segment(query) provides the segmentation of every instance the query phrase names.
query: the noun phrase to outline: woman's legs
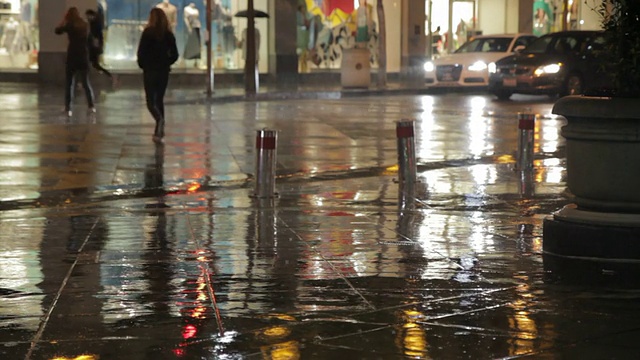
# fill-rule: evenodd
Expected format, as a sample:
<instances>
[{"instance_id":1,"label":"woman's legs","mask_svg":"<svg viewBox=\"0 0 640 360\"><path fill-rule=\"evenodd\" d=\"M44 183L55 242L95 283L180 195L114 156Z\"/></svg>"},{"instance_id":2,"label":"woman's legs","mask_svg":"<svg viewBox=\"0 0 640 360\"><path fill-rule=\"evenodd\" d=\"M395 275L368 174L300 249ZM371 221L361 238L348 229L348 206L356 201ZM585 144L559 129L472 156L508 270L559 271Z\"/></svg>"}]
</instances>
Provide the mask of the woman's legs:
<instances>
[{"instance_id":1,"label":"woman's legs","mask_svg":"<svg viewBox=\"0 0 640 360\"><path fill-rule=\"evenodd\" d=\"M65 70L65 112L71 112L71 103L73 99L73 95L75 84L75 72L71 69L68 66Z\"/></svg>"},{"instance_id":2,"label":"woman's legs","mask_svg":"<svg viewBox=\"0 0 640 360\"><path fill-rule=\"evenodd\" d=\"M94 96L93 91L91 85L89 81L88 72L88 70L78 70L77 72L81 79L87 100L89 108L92 112L94 109Z\"/></svg>"},{"instance_id":3,"label":"woman's legs","mask_svg":"<svg viewBox=\"0 0 640 360\"><path fill-rule=\"evenodd\" d=\"M164 98L168 84L169 76L169 72L162 72L158 74L158 92L157 105L164 120L165 117L164 104Z\"/></svg>"},{"instance_id":4,"label":"woman's legs","mask_svg":"<svg viewBox=\"0 0 640 360\"><path fill-rule=\"evenodd\" d=\"M164 110L162 97L166 89L166 84L164 89L161 88L162 83L161 72L155 71L147 71L149 70L143 72L143 79L147 108L154 119L156 123L154 134L154 140L157 138L162 138L164 135Z\"/></svg>"}]
</instances>

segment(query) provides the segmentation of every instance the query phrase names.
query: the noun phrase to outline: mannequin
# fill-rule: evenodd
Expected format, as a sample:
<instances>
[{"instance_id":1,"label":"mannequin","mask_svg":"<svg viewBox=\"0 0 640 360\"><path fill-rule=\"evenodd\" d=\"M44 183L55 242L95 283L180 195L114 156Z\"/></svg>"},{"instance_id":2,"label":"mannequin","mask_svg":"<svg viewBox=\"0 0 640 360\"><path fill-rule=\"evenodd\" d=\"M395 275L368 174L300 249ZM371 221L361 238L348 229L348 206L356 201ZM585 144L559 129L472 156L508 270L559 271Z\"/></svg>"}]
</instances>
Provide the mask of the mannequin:
<instances>
[{"instance_id":1,"label":"mannequin","mask_svg":"<svg viewBox=\"0 0 640 360\"><path fill-rule=\"evenodd\" d=\"M201 44L200 31L201 24L199 11L194 3L191 3L185 7L183 11L185 25L188 32L187 40L184 51L184 59L189 60L196 59L196 63L193 65L197 67L197 59L200 59Z\"/></svg>"},{"instance_id":2,"label":"mannequin","mask_svg":"<svg viewBox=\"0 0 640 360\"><path fill-rule=\"evenodd\" d=\"M241 40L239 46L242 50L243 58L246 62L247 50L247 30L246 28L242 31ZM260 37L260 33L257 27L255 27L255 47L256 65L258 64L259 60Z\"/></svg>"},{"instance_id":3,"label":"mannequin","mask_svg":"<svg viewBox=\"0 0 640 360\"><path fill-rule=\"evenodd\" d=\"M372 8L368 5L366 0L359 0L359 6L356 12L356 26L357 24L356 41L358 43L365 43L369 41L370 34L373 30Z\"/></svg>"},{"instance_id":4,"label":"mannequin","mask_svg":"<svg viewBox=\"0 0 640 360\"><path fill-rule=\"evenodd\" d=\"M156 7L162 9L165 13L167 16L169 23L171 26L173 31L175 32L177 25L177 8L167 0L163 0L162 2L156 5Z\"/></svg>"},{"instance_id":5,"label":"mannequin","mask_svg":"<svg viewBox=\"0 0 640 360\"><path fill-rule=\"evenodd\" d=\"M22 0L20 10L21 17L21 21L29 23L31 23L32 17L32 10L31 3L27 0Z\"/></svg>"},{"instance_id":6,"label":"mannequin","mask_svg":"<svg viewBox=\"0 0 640 360\"><path fill-rule=\"evenodd\" d=\"M7 53L12 54L17 50L16 46L19 42L19 32L18 32L20 24L12 15L8 20L4 26L2 34L2 38L0 40L0 46L6 49Z\"/></svg>"},{"instance_id":7,"label":"mannequin","mask_svg":"<svg viewBox=\"0 0 640 360\"><path fill-rule=\"evenodd\" d=\"M21 51L27 51L31 50L35 48L35 41L33 40L32 23L33 15L31 2L28 0L22 0L20 8L20 29L19 31L22 35L22 41L19 46Z\"/></svg>"}]
</instances>

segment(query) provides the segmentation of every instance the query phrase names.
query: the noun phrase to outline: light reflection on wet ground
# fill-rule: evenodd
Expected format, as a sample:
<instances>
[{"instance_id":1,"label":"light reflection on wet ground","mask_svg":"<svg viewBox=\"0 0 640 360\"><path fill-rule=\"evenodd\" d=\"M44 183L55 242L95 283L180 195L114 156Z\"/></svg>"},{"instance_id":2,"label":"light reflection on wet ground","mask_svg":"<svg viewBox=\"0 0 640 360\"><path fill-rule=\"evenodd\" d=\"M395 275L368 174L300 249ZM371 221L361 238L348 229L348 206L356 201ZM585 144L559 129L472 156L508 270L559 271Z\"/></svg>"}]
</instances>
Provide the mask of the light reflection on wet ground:
<instances>
[{"instance_id":1,"label":"light reflection on wet ground","mask_svg":"<svg viewBox=\"0 0 640 360\"><path fill-rule=\"evenodd\" d=\"M32 359L89 357L138 359L191 358L242 359L406 358L465 359L504 358L630 358L639 352L637 290L572 285L550 279L542 254L542 218L566 204L562 139L549 135L559 130L560 120L548 118L539 121L536 170L528 175L512 171L516 134L512 120L522 103L497 104L484 97L447 95L356 98L318 103L311 101L242 103L190 108L204 117L171 126L165 148L154 148L147 137L151 122L121 118L123 103L105 103L94 125L57 125L49 118L32 119L18 132L13 124L3 128L18 137L2 144L21 147L13 157L8 149L0 151L1 158L21 160L21 165L2 164L22 175L7 177L7 186L31 189L20 194L41 203L14 204L0 213L0 353L3 357ZM280 174L294 174L279 180L274 205L249 198L254 129L266 127L281 129L278 151ZM402 198L395 174L382 171L396 160L394 121L404 116L417 118L420 182L414 197ZM181 115L187 106L174 105L170 111ZM540 114L551 106L532 103ZM194 181L203 187L188 191Z\"/></svg>"}]
</instances>

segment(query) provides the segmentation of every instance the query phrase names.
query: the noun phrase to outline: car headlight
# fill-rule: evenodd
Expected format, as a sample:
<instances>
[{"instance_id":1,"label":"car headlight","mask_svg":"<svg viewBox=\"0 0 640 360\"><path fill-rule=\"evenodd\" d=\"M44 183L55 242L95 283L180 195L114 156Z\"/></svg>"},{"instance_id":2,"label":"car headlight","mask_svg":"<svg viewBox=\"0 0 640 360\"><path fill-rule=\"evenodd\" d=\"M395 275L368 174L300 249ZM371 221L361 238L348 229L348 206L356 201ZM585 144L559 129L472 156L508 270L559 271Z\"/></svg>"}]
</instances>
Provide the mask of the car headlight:
<instances>
[{"instance_id":1,"label":"car headlight","mask_svg":"<svg viewBox=\"0 0 640 360\"><path fill-rule=\"evenodd\" d=\"M425 62L423 66L425 72L433 72L435 70L435 66L433 62L429 61L427 62Z\"/></svg>"},{"instance_id":2,"label":"car headlight","mask_svg":"<svg viewBox=\"0 0 640 360\"><path fill-rule=\"evenodd\" d=\"M487 64L483 61L477 61L468 67L468 70L471 71L483 71L487 69Z\"/></svg>"},{"instance_id":3,"label":"car headlight","mask_svg":"<svg viewBox=\"0 0 640 360\"><path fill-rule=\"evenodd\" d=\"M497 67L495 63L493 62L492 62L488 64L488 72L491 73L496 73L497 71Z\"/></svg>"},{"instance_id":4,"label":"car headlight","mask_svg":"<svg viewBox=\"0 0 640 360\"><path fill-rule=\"evenodd\" d=\"M534 75L539 76L547 74L555 74L559 72L561 68L561 64L559 63L555 63L557 64L551 64L543 66L538 67L534 72Z\"/></svg>"}]
</instances>

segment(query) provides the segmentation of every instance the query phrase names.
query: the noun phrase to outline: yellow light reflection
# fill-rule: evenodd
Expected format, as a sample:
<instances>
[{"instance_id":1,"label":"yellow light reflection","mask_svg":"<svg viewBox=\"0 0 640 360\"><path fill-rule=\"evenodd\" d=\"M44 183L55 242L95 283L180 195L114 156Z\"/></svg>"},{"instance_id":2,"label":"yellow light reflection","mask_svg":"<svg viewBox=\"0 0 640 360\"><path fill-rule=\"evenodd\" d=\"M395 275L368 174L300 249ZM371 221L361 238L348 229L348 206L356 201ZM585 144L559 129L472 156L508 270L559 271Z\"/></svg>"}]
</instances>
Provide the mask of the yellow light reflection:
<instances>
[{"instance_id":1,"label":"yellow light reflection","mask_svg":"<svg viewBox=\"0 0 640 360\"><path fill-rule=\"evenodd\" d=\"M295 360L300 359L299 342L291 340L286 342L280 343L270 346L264 346L261 348L263 356L263 358L267 359L276 360Z\"/></svg>"},{"instance_id":2,"label":"yellow light reflection","mask_svg":"<svg viewBox=\"0 0 640 360\"><path fill-rule=\"evenodd\" d=\"M516 333L512 338L508 340L510 355L514 356L532 353L535 349L535 344L534 340L538 338L538 330L535 321L531 318L528 310L531 306L531 302L535 300L527 283L523 283L517 287L517 293L521 297L510 303L510 307L514 309L513 314L508 320L510 328ZM527 281L526 277L515 276L520 281Z\"/></svg>"},{"instance_id":3,"label":"yellow light reflection","mask_svg":"<svg viewBox=\"0 0 640 360\"><path fill-rule=\"evenodd\" d=\"M55 357L50 359L53 360L95 360L99 359L99 356L97 355L88 354L84 354L74 357Z\"/></svg>"},{"instance_id":4,"label":"yellow light reflection","mask_svg":"<svg viewBox=\"0 0 640 360\"><path fill-rule=\"evenodd\" d=\"M196 192L199 188L200 190L201 184L197 183L193 183L189 185L187 189L188 192Z\"/></svg>"},{"instance_id":5,"label":"yellow light reflection","mask_svg":"<svg viewBox=\"0 0 640 360\"><path fill-rule=\"evenodd\" d=\"M262 335L264 335L271 338L280 338L288 336L291 332L291 330L285 327L281 326L276 326L264 330Z\"/></svg>"},{"instance_id":6,"label":"yellow light reflection","mask_svg":"<svg viewBox=\"0 0 640 360\"><path fill-rule=\"evenodd\" d=\"M404 352L406 356L410 357L414 357L421 358L425 356L426 352L426 346L427 344L423 328L416 326L409 327L405 326L404 348Z\"/></svg>"},{"instance_id":7,"label":"yellow light reflection","mask_svg":"<svg viewBox=\"0 0 640 360\"><path fill-rule=\"evenodd\" d=\"M396 163L396 165L390 166L384 169L386 170L383 171L383 175L392 175L397 173L399 169L399 167Z\"/></svg>"},{"instance_id":8,"label":"yellow light reflection","mask_svg":"<svg viewBox=\"0 0 640 360\"><path fill-rule=\"evenodd\" d=\"M535 253L542 253L543 249L542 248L542 238L540 237L536 237L538 238L534 238L532 242L532 251Z\"/></svg>"},{"instance_id":9,"label":"yellow light reflection","mask_svg":"<svg viewBox=\"0 0 640 360\"><path fill-rule=\"evenodd\" d=\"M496 162L499 164L504 164L515 163L516 160L515 159L512 155L501 155L496 158Z\"/></svg>"},{"instance_id":10,"label":"yellow light reflection","mask_svg":"<svg viewBox=\"0 0 640 360\"><path fill-rule=\"evenodd\" d=\"M426 335L424 328L416 322L424 317L424 314L416 310L406 309L401 312L400 315L404 324L402 324L402 330L398 332L398 338L396 338L396 342L406 356L410 358L428 358Z\"/></svg>"},{"instance_id":11,"label":"yellow light reflection","mask_svg":"<svg viewBox=\"0 0 640 360\"><path fill-rule=\"evenodd\" d=\"M192 310L191 315L192 318L200 319L204 319L205 317L206 307L199 305L201 306L198 306Z\"/></svg>"}]
</instances>

